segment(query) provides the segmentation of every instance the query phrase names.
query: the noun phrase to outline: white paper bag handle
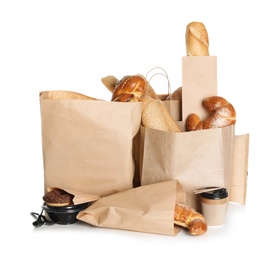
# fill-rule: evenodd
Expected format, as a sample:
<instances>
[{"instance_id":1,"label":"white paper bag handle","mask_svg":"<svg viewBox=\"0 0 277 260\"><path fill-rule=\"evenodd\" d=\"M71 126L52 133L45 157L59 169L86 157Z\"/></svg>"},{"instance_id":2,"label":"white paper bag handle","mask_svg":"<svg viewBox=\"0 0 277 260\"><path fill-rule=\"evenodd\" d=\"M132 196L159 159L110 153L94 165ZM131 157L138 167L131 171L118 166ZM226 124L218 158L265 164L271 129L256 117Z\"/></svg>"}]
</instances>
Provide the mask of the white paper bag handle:
<instances>
[{"instance_id":1,"label":"white paper bag handle","mask_svg":"<svg viewBox=\"0 0 277 260\"><path fill-rule=\"evenodd\" d=\"M151 80L154 76L159 75L161 75L165 77L167 79L168 85L168 95L170 95L170 100L171 98L171 87L168 75L167 73L163 68L159 67L155 67L153 68L147 72L146 77L144 77L148 80L149 84ZM148 79L149 73L154 70L158 70L156 69L162 70L163 73L159 72L155 73Z\"/></svg>"}]
</instances>

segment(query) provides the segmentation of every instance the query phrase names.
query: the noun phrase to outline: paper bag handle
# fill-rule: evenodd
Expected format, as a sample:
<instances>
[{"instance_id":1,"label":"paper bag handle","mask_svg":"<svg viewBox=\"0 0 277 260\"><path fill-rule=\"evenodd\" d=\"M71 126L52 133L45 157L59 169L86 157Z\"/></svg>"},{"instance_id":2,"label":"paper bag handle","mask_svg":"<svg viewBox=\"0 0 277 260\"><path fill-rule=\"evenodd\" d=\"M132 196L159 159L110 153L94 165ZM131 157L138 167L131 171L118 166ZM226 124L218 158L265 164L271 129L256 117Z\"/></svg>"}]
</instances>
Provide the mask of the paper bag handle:
<instances>
[{"instance_id":1,"label":"paper bag handle","mask_svg":"<svg viewBox=\"0 0 277 260\"><path fill-rule=\"evenodd\" d=\"M157 75L161 75L165 77L167 79L168 85L168 95L170 95L170 100L171 98L171 87L168 75L167 73L163 68L159 67L155 67L153 68L147 72L146 77L146 78L150 84L151 79L155 76ZM163 73L159 72L155 73L148 79L149 73L154 70L158 70L156 69L162 70Z\"/></svg>"}]
</instances>

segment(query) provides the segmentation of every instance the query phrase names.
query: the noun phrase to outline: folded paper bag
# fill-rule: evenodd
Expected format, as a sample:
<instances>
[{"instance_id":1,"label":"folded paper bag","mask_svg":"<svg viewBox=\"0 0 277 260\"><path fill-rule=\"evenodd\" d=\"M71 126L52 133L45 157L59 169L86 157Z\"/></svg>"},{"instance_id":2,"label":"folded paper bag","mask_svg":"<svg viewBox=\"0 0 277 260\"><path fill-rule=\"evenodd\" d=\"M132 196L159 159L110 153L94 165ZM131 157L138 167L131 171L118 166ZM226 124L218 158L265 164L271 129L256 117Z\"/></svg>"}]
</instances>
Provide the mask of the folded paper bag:
<instances>
[{"instance_id":1,"label":"folded paper bag","mask_svg":"<svg viewBox=\"0 0 277 260\"><path fill-rule=\"evenodd\" d=\"M182 229L174 226L174 214L176 201L177 202L185 203L185 193L178 181L172 180L153 184L142 186L107 196L98 200L86 209L77 215L77 219L95 226L110 228L127 230L167 235L175 235Z\"/></svg>"}]
</instances>

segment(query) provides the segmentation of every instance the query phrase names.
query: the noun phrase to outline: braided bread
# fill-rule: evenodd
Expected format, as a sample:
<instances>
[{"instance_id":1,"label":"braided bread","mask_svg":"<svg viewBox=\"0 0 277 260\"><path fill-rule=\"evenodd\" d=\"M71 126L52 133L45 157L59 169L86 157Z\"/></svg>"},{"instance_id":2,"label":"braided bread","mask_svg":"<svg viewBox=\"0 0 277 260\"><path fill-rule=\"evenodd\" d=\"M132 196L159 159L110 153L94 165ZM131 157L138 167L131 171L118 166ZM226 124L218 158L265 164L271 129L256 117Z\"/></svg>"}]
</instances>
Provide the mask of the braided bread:
<instances>
[{"instance_id":1,"label":"braided bread","mask_svg":"<svg viewBox=\"0 0 277 260\"><path fill-rule=\"evenodd\" d=\"M139 75L129 76L130 75L123 77L122 79L117 82L113 92L111 101L122 102L137 101L141 101L141 97L144 93L145 91L146 83L145 78Z\"/></svg>"},{"instance_id":2,"label":"braided bread","mask_svg":"<svg viewBox=\"0 0 277 260\"><path fill-rule=\"evenodd\" d=\"M193 235L201 235L206 233L207 229L207 225L204 216L199 213L191 207L187 205L179 203L176 203L175 207L174 218L174 223L177 225L187 228L190 234Z\"/></svg>"},{"instance_id":3,"label":"braided bread","mask_svg":"<svg viewBox=\"0 0 277 260\"><path fill-rule=\"evenodd\" d=\"M187 117L186 122L186 131L191 131L205 129L214 128L218 128L228 126L236 123L236 112L232 104L231 104L225 99L221 97L217 96L213 96L203 100L203 107L207 109L211 114L211 116L206 119L202 121L200 119L198 115L196 114L191 114Z\"/></svg>"}]
</instances>

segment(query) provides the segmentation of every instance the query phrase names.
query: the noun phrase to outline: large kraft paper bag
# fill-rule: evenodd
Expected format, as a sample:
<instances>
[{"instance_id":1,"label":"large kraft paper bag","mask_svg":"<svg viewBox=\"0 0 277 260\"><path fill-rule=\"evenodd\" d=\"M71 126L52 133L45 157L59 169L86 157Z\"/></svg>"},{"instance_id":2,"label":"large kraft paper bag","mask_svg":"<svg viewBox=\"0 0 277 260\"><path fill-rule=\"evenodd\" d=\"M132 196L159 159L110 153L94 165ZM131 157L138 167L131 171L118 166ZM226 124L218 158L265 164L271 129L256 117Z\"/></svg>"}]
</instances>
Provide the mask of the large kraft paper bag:
<instances>
[{"instance_id":1,"label":"large kraft paper bag","mask_svg":"<svg viewBox=\"0 0 277 260\"><path fill-rule=\"evenodd\" d=\"M95 226L109 228L135 231L149 233L168 235L176 235L181 229L181 228L174 226L174 215L176 202L185 203L185 193L178 181L174 180L162 182L138 187L107 196L98 200L86 209L78 214L77 218L82 221Z\"/></svg>"},{"instance_id":2,"label":"large kraft paper bag","mask_svg":"<svg viewBox=\"0 0 277 260\"><path fill-rule=\"evenodd\" d=\"M206 110L203 109L202 105L202 101L206 98L211 96L218 95L217 76L217 56L186 56L182 58L182 120L185 121L188 115L192 113L198 114L201 120L205 119L208 115ZM229 200L236 203L245 204L246 199L248 168L249 142L249 134L245 134L243 135L235 135L234 142L232 178L231 181L230 195ZM239 111L237 111L237 115L239 115Z\"/></svg>"},{"instance_id":3,"label":"large kraft paper bag","mask_svg":"<svg viewBox=\"0 0 277 260\"><path fill-rule=\"evenodd\" d=\"M132 188L135 168L134 162L133 139L139 130L141 119L141 104L137 102L132 103L114 102L95 100L56 100L40 98L43 157L44 169L44 179L45 189L48 187L61 187L95 195L108 195L120 191Z\"/></svg>"},{"instance_id":4,"label":"large kraft paper bag","mask_svg":"<svg viewBox=\"0 0 277 260\"><path fill-rule=\"evenodd\" d=\"M175 133L141 127L140 131L141 139L141 162L140 166L141 180L141 185L146 185L163 181L177 179L180 183L186 192L186 198L187 204L193 207L199 211L201 210L199 198L195 195L194 191L200 189L207 187L225 187L230 191L232 168L232 158L234 139L234 125L228 127L189 132ZM182 126L185 122L177 122Z\"/></svg>"}]
</instances>

